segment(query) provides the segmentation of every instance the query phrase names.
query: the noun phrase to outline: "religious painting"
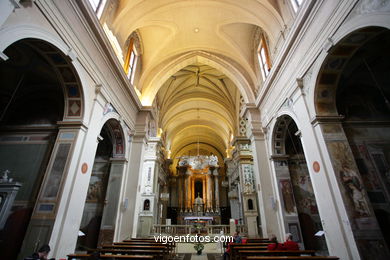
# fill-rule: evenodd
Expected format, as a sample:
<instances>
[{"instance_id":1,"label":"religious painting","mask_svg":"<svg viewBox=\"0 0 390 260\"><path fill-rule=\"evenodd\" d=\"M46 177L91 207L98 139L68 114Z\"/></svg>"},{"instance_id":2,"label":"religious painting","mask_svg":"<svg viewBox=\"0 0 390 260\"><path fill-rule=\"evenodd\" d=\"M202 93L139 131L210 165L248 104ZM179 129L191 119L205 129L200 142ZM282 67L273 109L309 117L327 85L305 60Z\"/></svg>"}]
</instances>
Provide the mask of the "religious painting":
<instances>
[{"instance_id":1,"label":"religious painting","mask_svg":"<svg viewBox=\"0 0 390 260\"><path fill-rule=\"evenodd\" d=\"M280 185L282 194L284 205L285 213L288 214L296 214L297 212L295 203L294 198L293 191L290 180L286 179L282 179L279 181Z\"/></svg>"},{"instance_id":2,"label":"religious painting","mask_svg":"<svg viewBox=\"0 0 390 260\"><path fill-rule=\"evenodd\" d=\"M295 201L297 205L298 211L301 213L305 213L311 215L318 215L318 210L315 197L314 192L308 171L306 163L302 161L297 161L293 163L289 163L289 168L291 176L291 181L294 193Z\"/></svg>"},{"instance_id":3,"label":"religious painting","mask_svg":"<svg viewBox=\"0 0 390 260\"><path fill-rule=\"evenodd\" d=\"M103 201L104 197L103 199L103 175L101 174L97 175L92 175L90 181L90 183L88 189L87 198L87 202L96 202Z\"/></svg>"},{"instance_id":4,"label":"religious painting","mask_svg":"<svg viewBox=\"0 0 390 260\"><path fill-rule=\"evenodd\" d=\"M335 171L338 176L340 182L344 188L344 194L350 202L350 208L352 208L353 212L356 217L365 217L370 216L370 211L365 192L362 182L355 166L354 159L352 154L346 142L329 142L328 145L329 151L332 157Z\"/></svg>"},{"instance_id":5,"label":"religious painting","mask_svg":"<svg viewBox=\"0 0 390 260\"><path fill-rule=\"evenodd\" d=\"M67 143L63 143L58 146L58 148L55 159L52 166L48 180L45 186L44 197L48 199L55 199L60 189L61 182L64 169L65 169L66 163L71 146L71 144Z\"/></svg>"}]
</instances>

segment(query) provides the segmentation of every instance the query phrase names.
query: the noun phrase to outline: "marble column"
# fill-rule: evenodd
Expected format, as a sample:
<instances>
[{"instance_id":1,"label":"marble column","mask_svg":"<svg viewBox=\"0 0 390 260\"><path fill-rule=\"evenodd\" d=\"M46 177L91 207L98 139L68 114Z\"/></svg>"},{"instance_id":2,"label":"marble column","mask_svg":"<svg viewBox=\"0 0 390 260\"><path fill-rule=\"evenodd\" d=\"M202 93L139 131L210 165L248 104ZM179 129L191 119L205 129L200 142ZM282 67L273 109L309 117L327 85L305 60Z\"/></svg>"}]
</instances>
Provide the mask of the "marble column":
<instances>
[{"instance_id":1,"label":"marble column","mask_svg":"<svg viewBox=\"0 0 390 260\"><path fill-rule=\"evenodd\" d=\"M214 175L214 179L215 193L214 191L215 197L215 211L218 212L219 212L219 206L220 208L219 201L219 177L218 175Z\"/></svg>"},{"instance_id":2,"label":"marble column","mask_svg":"<svg viewBox=\"0 0 390 260\"><path fill-rule=\"evenodd\" d=\"M206 210L207 206L206 207L207 203L206 188L206 180L204 177L202 180L203 185L202 186L203 193L202 197L204 205L204 211Z\"/></svg>"},{"instance_id":3,"label":"marble column","mask_svg":"<svg viewBox=\"0 0 390 260\"><path fill-rule=\"evenodd\" d=\"M181 212L183 209L183 204L184 206L183 199L183 176L181 175L178 176L178 180L177 187L176 185L178 192L177 190L178 198L178 202L180 210Z\"/></svg>"},{"instance_id":4,"label":"marble column","mask_svg":"<svg viewBox=\"0 0 390 260\"><path fill-rule=\"evenodd\" d=\"M212 204L213 198L212 194L213 186L211 175L211 173L208 173L207 176L207 198L208 198L207 202L207 206L208 210L212 210Z\"/></svg>"},{"instance_id":5,"label":"marble column","mask_svg":"<svg viewBox=\"0 0 390 260\"><path fill-rule=\"evenodd\" d=\"M196 197L195 190L195 178L191 178L191 206L194 207L194 202Z\"/></svg>"},{"instance_id":6,"label":"marble column","mask_svg":"<svg viewBox=\"0 0 390 260\"><path fill-rule=\"evenodd\" d=\"M185 211L188 211L190 207L189 203L190 193L190 189L188 188L190 185L190 179L188 174L186 174L185 177L184 187L183 190L185 193L184 199L185 207Z\"/></svg>"}]
</instances>

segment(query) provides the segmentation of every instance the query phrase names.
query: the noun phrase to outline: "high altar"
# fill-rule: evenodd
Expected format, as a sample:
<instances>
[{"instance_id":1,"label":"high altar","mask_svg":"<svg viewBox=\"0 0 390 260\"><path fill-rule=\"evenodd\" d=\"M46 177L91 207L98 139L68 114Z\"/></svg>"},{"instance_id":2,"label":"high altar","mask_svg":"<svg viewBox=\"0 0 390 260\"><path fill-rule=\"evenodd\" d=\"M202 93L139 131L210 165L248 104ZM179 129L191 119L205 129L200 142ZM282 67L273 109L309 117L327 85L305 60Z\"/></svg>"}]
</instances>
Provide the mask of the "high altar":
<instances>
[{"instance_id":1,"label":"high altar","mask_svg":"<svg viewBox=\"0 0 390 260\"><path fill-rule=\"evenodd\" d=\"M180 157L177 168L178 178L177 192L178 196L178 204L180 211L178 217L178 223L183 224L187 224L188 220L194 217L199 220L205 219L210 224L220 224L219 182L219 178L218 169L219 169L217 156L213 155L209 156L199 155L201 156L186 156Z\"/></svg>"}]
</instances>

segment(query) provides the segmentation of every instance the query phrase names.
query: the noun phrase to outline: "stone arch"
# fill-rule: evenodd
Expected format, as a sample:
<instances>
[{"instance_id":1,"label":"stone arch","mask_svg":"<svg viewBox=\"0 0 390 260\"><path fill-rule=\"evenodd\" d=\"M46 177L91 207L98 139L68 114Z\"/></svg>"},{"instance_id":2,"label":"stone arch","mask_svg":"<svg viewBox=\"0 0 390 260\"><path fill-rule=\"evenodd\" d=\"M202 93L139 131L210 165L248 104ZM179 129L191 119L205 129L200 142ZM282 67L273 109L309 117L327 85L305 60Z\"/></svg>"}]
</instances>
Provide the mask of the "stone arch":
<instances>
[{"instance_id":1,"label":"stone arch","mask_svg":"<svg viewBox=\"0 0 390 260\"><path fill-rule=\"evenodd\" d=\"M284 155L285 153L285 143L284 143L287 131L287 125L294 119L286 115L285 115L278 117L278 118L274 126L272 142L272 146L273 150L272 151L273 155Z\"/></svg>"},{"instance_id":2,"label":"stone arch","mask_svg":"<svg viewBox=\"0 0 390 260\"><path fill-rule=\"evenodd\" d=\"M129 139L129 134L130 128L121 120L121 116L117 113L114 107L108 102L105 107L105 111L112 111L107 113L103 111L103 118L100 122L98 128L97 126L97 131L96 135L98 135L102 128L106 125L109 129L112 140L114 146L113 155L114 158L122 158L126 157L128 152L127 149L127 143Z\"/></svg>"},{"instance_id":3,"label":"stone arch","mask_svg":"<svg viewBox=\"0 0 390 260\"><path fill-rule=\"evenodd\" d=\"M54 69L61 84L64 96L64 102L65 106L64 110L63 121L82 120L84 115L84 102L83 91L80 79L71 62L70 58L65 56L64 53L55 46L48 42L39 39L31 38L24 38L12 43L6 48L11 48L15 44L22 42L27 44L41 55Z\"/></svg>"},{"instance_id":4,"label":"stone arch","mask_svg":"<svg viewBox=\"0 0 390 260\"><path fill-rule=\"evenodd\" d=\"M62 199L65 195L65 185L70 172L74 148L80 135L78 135L84 116L84 95L81 81L74 65L75 57L73 52L60 40L46 32L33 26L17 26L0 30L0 49L5 52L0 54L4 61L4 67L15 72L15 78L20 83L12 85L14 94L23 83L26 88L20 88L18 94L19 99L9 100L7 105L12 104L16 109L15 111L24 111L25 118L29 117L31 111L41 119L45 119L45 111L51 111L50 106L58 108L58 117L53 117L46 121L35 121L32 125L43 125L30 133L24 131L23 125L30 125L28 121L16 121L16 128L9 133L27 134L32 138L36 135L46 135L51 141L45 144L47 150L44 157L40 158L33 163L39 163L40 167L36 169L34 175L21 173L19 180L24 181L25 175L29 182L34 183L35 188L26 193L29 200L28 205L20 210L29 210L23 221L26 228L23 234L18 234L18 240L24 242L18 251L22 257L32 250L34 244L44 237L46 242L50 239L61 205ZM18 150L22 153L27 152L25 143ZM54 98L48 92L54 91L59 94ZM38 238L36 234L38 229L42 236ZM7 126L11 122L5 121L3 126ZM22 55L31 53L34 58L30 60L30 55ZM31 102L29 107L25 101ZM42 211L45 206L49 210ZM25 56L27 63L22 61ZM28 168L32 165L24 165ZM15 244L18 242L10 240ZM15 156L22 158L29 157Z\"/></svg>"},{"instance_id":5,"label":"stone arch","mask_svg":"<svg viewBox=\"0 0 390 260\"><path fill-rule=\"evenodd\" d=\"M3 51L15 43L22 40L26 40L55 68L60 76L63 83L63 91L65 98L65 109L63 121L83 120L85 115L85 100L83 84L75 62L77 57L73 50L68 46L61 39L49 32L39 27L32 25L17 25L4 28L5 29L0 30L0 54L5 61L8 57L2 53Z\"/></svg>"},{"instance_id":6,"label":"stone arch","mask_svg":"<svg viewBox=\"0 0 390 260\"><path fill-rule=\"evenodd\" d=\"M113 157L115 158L120 157L124 157L126 152L125 141L123 129L120 123L120 122L115 119L109 119L106 123L109 131L111 135L111 139L113 144Z\"/></svg>"},{"instance_id":7,"label":"stone arch","mask_svg":"<svg viewBox=\"0 0 390 260\"><path fill-rule=\"evenodd\" d=\"M281 111L277 114L276 119L273 124L270 128L272 134L270 140L270 147L272 147L272 156L274 155L276 156L285 154L285 147L284 143L287 132L286 126L292 121L296 124L298 129L300 129L300 125L298 120L297 119L295 114L290 111L286 110L282 110L284 111ZM302 145L303 143L301 139Z\"/></svg>"},{"instance_id":8,"label":"stone arch","mask_svg":"<svg viewBox=\"0 0 390 260\"><path fill-rule=\"evenodd\" d=\"M356 68L360 65L368 67L369 62L355 59L363 57L363 53L371 54L366 47L375 42L376 46L370 46L371 50L377 47L388 50L384 42L378 39L383 36L389 35L389 22L374 18L372 22L366 18L374 16L359 16L363 20L355 23L348 22L335 37L337 42L323 58L315 69L319 73L313 82L312 104L316 117L312 124L319 128L328 152L334 175L338 185L349 222L358 224L361 219L367 218L376 226L369 235L364 232L364 228L358 225L351 225L357 247L362 258L369 258L380 246L383 253L378 258L388 258L389 254L388 247L383 237L384 232L380 230L374 210L376 200L371 200L370 175L375 173L375 167L368 171L364 167L370 167L369 162L361 155L361 151L366 151L368 159L375 150L372 146L373 142L371 138L375 139L375 144L387 142L386 138L381 139L380 130L375 133L354 134L358 132L363 133L372 126L371 121L381 121L374 118L367 108L365 101L372 104L373 99L369 96L365 96L363 92L358 93L367 82L362 81L349 86L347 78L352 79L357 76L363 76L358 79L364 79L364 74L358 75L352 70L349 74L345 73L351 68ZM356 103L349 103L363 109L354 114L355 118L345 110L338 110L344 106L345 108L352 99ZM365 247L367 241L375 241L376 247ZM375 54L379 56L388 55L387 53ZM350 124L358 120L359 124L355 125ZM345 91L353 89L355 93ZM340 95L344 91L349 94ZM371 93L376 92L369 88ZM380 119L384 121L389 119Z\"/></svg>"},{"instance_id":9,"label":"stone arch","mask_svg":"<svg viewBox=\"0 0 390 260\"><path fill-rule=\"evenodd\" d=\"M146 87L142 92L141 101L144 105L151 105L158 91L165 81L173 74L189 65L196 63L202 63L218 69L226 75L233 81L240 91L246 103L255 103L255 97L251 83L248 76L241 72L238 68L217 55L208 52L200 51L193 51L184 54L172 60L163 62L162 64L167 64L161 70L157 71L149 82L143 82Z\"/></svg>"},{"instance_id":10,"label":"stone arch","mask_svg":"<svg viewBox=\"0 0 390 260\"><path fill-rule=\"evenodd\" d=\"M285 111L277 117L273 128L271 141L272 153L271 158L273 162L273 168L277 184L280 201L281 215L283 219L285 232L291 232L296 229L294 240L301 244L302 248L327 251L327 246L324 239L317 239L313 242L314 229L306 227L309 219L310 227L315 227L322 228L321 224L321 220L317 206L317 202L311 180L308 166L300 131L295 116Z\"/></svg>"},{"instance_id":11,"label":"stone arch","mask_svg":"<svg viewBox=\"0 0 390 260\"><path fill-rule=\"evenodd\" d=\"M117 232L119 223L118 219L121 199L123 192L123 179L125 175L126 165L126 151L124 126L119 119L119 115L113 111L103 115L103 118L93 130L97 136L98 144L96 148L95 157L93 164L83 212L83 216L80 228L85 230L86 238L79 238L77 242L77 247L84 247L82 246L94 247L103 243L112 243ZM91 208L98 208L91 212ZM106 111L110 104L106 105Z\"/></svg>"},{"instance_id":12,"label":"stone arch","mask_svg":"<svg viewBox=\"0 0 390 260\"><path fill-rule=\"evenodd\" d=\"M348 63L348 61L355 53L358 49L371 39L387 29L383 27L371 26L369 27L363 27L349 33L345 36L334 46L330 50L319 70L319 72L316 78L315 87L313 94L314 105L315 112L317 116L338 116L336 104L336 95L338 83L343 70Z\"/></svg>"}]
</instances>

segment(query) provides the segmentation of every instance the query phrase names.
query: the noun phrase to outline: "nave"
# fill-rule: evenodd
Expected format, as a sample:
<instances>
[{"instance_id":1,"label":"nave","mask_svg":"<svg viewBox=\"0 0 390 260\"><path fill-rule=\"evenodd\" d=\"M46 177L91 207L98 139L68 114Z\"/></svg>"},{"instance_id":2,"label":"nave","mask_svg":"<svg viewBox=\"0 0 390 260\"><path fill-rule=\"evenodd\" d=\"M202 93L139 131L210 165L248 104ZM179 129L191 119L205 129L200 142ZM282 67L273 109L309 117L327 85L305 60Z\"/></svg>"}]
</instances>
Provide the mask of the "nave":
<instances>
[{"instance_id":1,"label":"nave","mask_svg":"<svg viewBox=\"0 0 390 260\"><path fill-rule=\"evenodd\" d=\"M74 253L85 259L90 257L117 258L143 258L220 259L228 248L212 244L179 243L167 246L150 240L156 235L173 236L200 234L206 236L232 235L238 231L246 239L266 239L231 246L230 257L236 259L275 259L263 244L274 235L283 242L286 233L290 233L302 252L287 252L289 259L300 259L296 254L314 254L325 259L390 259L390 185L390 49L390 2L362 0L325 1L313 0L198 0L2 0L0 7L0 259L23 260L46 245L50 247L49 258L64 259ZM199 256L196 249L203 248Z\"/></svg>"}]
</instances>

